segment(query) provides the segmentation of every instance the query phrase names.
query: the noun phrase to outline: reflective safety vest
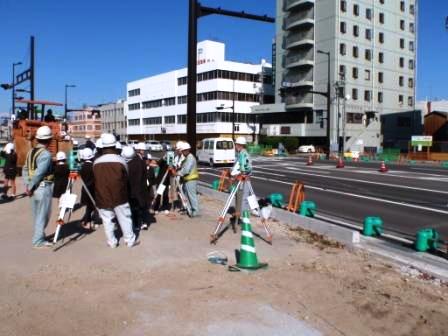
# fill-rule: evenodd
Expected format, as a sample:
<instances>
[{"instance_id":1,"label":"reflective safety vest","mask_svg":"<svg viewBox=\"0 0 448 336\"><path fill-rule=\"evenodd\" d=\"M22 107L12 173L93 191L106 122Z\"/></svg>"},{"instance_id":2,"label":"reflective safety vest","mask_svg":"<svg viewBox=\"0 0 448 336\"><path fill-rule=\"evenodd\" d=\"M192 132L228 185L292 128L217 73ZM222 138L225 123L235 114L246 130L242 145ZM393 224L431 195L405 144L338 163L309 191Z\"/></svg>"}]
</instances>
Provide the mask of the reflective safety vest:
<instances>
[{"instance_id":1,"label":"reflective safety vest","mask_svg":"<svg viewBox=\"0 0 448 336\"><path fill-rule=\"evenodd\" d=\"M28 169L28 174L30 179L34 177L36 168L37 168L37 159L41 153L45 150L47 149L44 148L33 148L27 157L26 161L26 165ZM50 168L50 169L45 176L44 175L43 181L53 181L54 179L52 168Z\"/></svg>"},{"instance_id":2,"label":"reflective safety vest","mask_svg":"<svg viewBox=\"0 0 448 336\"><path fill-rule=\"evenodd\" d=\"M199 179L199 173L197 168L197 164L196 163L194 167L192 170L189 174L183 176L183 180L186 182ZM182 163L183 164L185 164L187 162L187 158L185 158ZM191 155L193 154L188 154Z\"/></svg>"}]
</instances>

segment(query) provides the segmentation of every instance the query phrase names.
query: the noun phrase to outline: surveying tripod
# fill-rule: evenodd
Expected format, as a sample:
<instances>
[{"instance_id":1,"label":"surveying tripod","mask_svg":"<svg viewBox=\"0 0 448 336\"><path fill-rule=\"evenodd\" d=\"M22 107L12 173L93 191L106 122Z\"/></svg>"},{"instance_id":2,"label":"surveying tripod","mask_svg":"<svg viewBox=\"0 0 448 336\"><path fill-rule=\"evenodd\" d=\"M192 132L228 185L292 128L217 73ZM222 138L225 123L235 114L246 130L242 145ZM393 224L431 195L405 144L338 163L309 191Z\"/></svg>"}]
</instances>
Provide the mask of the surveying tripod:
<instances>
[{"instance_id":1,"label":"surveying tripod","mask_svg":"<svg viewBox=\"0 0 448 336\"><path fill-rule=\"evenodd\" d=\"M222 230L222 226L225 220L225 217L239 189L243 187L243 195L246 184L248 186L250 195L249 194L248 201L250 206L252 210L257 210L260 214L260 207L256 199L255 194L248 175L243 175L241 174L236 177L237 183L231 188L231 192L227 199L223 209L221 211L217 221L217 224L214 231L210 237L210 243L215 244L226 228ZM268 222L264 220L262 221L266 234L266 239L268 242L272 242L272 234L269 228ZM236 233L235 226L239 219L241 214L235 211L234 216L233 214L234 220L232 224L234 230ZM243 198L239 202L243 203ZM240 208L242 210L242 203Z\"/></svg>"},{"instance_id":2,"label":"surveying tripod","mask_svg":"<svg viewBox=\"0 0 448 336\"><path fill-rule=\"evenodd\" d=\"M96 202L80 176L77 170L72 170L74 171L70 171L69 177L66 189L59 202L59 213L57 221L56 220L57 225L53 241L53 244L56 244L61 229L63 225L69 221L71 217L76 200L77 195L72 193L73 187L77 179L81 180L82 187L86 192L88 196L96 208ZM64 219L67 213L68 217L65 223Z\"/></svg>"},{"instance_id":3,"label":"surveying tripod","mask_svg":"<svg viewBox=\"0 0 448 336\"><path fill-rule=\"evenodd\" d=\"M161 181L158 186L156 194L152 202L151 203L151 209L153 209L157 199L158 196L162 197L166 187L165 187L164 183L166 179L170 173L172 174L175 180L175 184L176 192L179 197L184 208L190 217L192 213L192 209L188 199L184 193L182 189L182 187L180 183L180 176L176 176L176 171L174 167L168 167L161 180Z\"/></svg>"}]
</instances>

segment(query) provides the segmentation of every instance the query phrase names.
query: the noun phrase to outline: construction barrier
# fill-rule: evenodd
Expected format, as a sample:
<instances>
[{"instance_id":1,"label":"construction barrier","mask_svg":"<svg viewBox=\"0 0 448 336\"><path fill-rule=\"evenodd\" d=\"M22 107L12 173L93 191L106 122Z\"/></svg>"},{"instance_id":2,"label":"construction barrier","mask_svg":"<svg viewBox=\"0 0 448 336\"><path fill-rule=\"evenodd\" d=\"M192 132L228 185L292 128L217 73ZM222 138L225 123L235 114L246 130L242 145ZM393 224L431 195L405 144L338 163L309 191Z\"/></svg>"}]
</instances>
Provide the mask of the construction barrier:
<instances>
[{"instance_id":1,"label":"construction barrier","mask_svg":"<svg viewBox=\"0 0 448 336\"><path fill-rule=\"evenodd\" d=\"M421 252L425 252L429 250L435 250L438 248L440 236L438 232L434 229L428 228L420 230L419 230L416 235L415 247L416 251Z\"/></svg>"},{"instance_id":2,"label":"construction barrier","mask_svg":"<svg viewBox=\"0 0 448 336\"><path fill-rule=\"evenodd\" d=\"M301 205L305 198L304 185L300 182L298 181L293 184L290 194L288 205L286 209L291 212L297 213Z\"/></svg>"},{"instance_id":3,"label":"construction barrier","mask_svg":"<svg viewBox=\"0 0 448 336\"><path fill-rule=\"evenodd\" d=\"M317 209L315 202L311 201L303 201L300 206L300 214L301 216L310 217L314 217Z\"/></svg>"},{"instance_id":4,"label":"construction barrier","mask_svg":"<svg viewBox=\"0 0 448 336\"><path fill-rule=\"evenodd\" d=\"M381 218L377 217L369 216L364 219L363 228L363 235L370 237L373 236L380 236L383 232L383 222Z\"/></svg>"},{"instance_id":5,"label":"construction barrier","mask_svg":"<svg viewBox=\"0 0 448 336\"><path fill-rule=\"evenodd\" d=\"M232 183L230 175L230 171L228 169L224 169L221 174L219 181L218 187L219 188L215 189L221 192L228 192L231 187Z\"/></svg>"},{"instance_id":6,"label":"construction barrier","mask_svg":"<svg viewBox=\"0 0 448 336\"><path fill-rule=\"evenodd\" d=\"M273 207L284 208L285 205L284 200L284 195L280 193L274 193L267 196L267 197L271 203Z\"/></svg>"}]
</instances>

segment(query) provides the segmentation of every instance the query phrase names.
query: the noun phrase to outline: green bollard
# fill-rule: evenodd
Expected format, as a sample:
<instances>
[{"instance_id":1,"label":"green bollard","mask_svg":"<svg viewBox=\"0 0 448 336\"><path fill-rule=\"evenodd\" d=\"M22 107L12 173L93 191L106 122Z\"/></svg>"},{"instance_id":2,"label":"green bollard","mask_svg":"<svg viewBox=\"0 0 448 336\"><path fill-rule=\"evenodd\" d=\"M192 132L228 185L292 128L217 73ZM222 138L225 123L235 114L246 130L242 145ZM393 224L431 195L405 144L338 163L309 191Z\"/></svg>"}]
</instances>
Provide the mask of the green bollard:
<instances>
[{"instance_id":1,"label":"green bollard","mask_svg":"<svg viewBox=\"0 0 448 336\"><path fill-rule=\"evenodd\" d=\"M315 202L311 201L304 201L301 203L300 210L300 215L307 217L314 217L317 209Z\"/></svg>"},{"instance_id":2,"label":"green bollard","mask_svg":"<svg viewBox=\"0 0 448 336\"><path fill-rule=\"evenodd\" d=\"M370 237L373 236L380 236L383 232L383 222L381 218L377 217L370 216L365 218L363 228L363 235Z\"/></svg>"},{"instance_id":3,"label":"green bollard","mask_svg":"<svg viewBox=\"0 0 448 336\"><path fill-rule=\"evenodd\" d=\"M416 251L421 252L425 252L429 250L434 250L438 248L439 233L434 229L426 228L427 229L422 229L417 232L416 236L415 247Z\"/></svg>"},{"instance_id":4,"label":"green bollard","mask_svg":"<svg viewBox=\"0 0 448 336\"><path fill-rule=\"evenodd\" d=\"M284 198L283 194L279 193L274 193L267 196L267 197L270 201L272 205L272 206L282 208L284 205Z\"/></svg>"},{"instance_id":5,"label":"green bollard","mask_svg":"<svg viewBox=\"0 0 448 336\"><path fill-rule=\"evenodd\" d=\"M211 186L212 184L212 189L217 191L219 189L219 185L220 181L219 179L215 179L215 181L214 179L212 183Z\"/></svg>"}]
</instances>

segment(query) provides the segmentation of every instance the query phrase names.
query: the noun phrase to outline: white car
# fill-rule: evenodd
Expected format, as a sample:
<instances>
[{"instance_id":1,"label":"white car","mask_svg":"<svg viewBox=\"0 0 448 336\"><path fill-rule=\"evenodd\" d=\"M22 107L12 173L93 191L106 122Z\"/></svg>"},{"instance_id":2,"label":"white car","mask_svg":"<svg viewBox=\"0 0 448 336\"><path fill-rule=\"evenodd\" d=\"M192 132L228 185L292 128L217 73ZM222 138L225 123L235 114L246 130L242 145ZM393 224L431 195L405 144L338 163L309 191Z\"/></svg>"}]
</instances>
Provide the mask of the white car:
<instances>
[{"instance_id":1,"label":"white car","mask_svg":"<svg viewBox=\"0 0 448 336\"><path fill-rule=\"evenodd\" d=\"M159 141L151 140L147 140L149 141L145 141L146 149L146 150L151 151L163 151L163 147L161 143Z\"/></svg>"},{"instance_id":2,"label":"white car","mask_svg":"<svg viewBox=\"0 0 448 336\"><path fill-rule=\"evenodd\" d=\"M300 146L297 150L298 153L314 153L315 151L315 147L312 145L304 145Z\"/></svg>"}]
</instances>

